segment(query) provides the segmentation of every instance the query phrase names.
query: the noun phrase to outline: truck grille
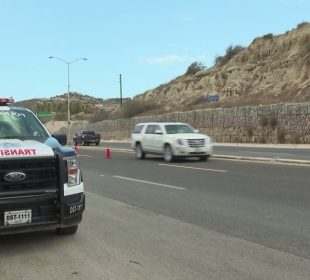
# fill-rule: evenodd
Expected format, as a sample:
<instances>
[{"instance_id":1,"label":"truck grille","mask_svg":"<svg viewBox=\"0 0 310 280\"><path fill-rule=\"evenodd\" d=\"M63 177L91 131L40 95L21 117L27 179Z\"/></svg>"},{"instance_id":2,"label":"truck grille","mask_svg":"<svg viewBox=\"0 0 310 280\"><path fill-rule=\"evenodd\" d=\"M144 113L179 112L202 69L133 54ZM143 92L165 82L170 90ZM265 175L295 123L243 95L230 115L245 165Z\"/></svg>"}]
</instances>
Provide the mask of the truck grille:
<instances>
[{"instance_id":1,"label":"truck grille","mask_svg":"<svg viewBox=\"0 0 310 280\"><path fill-rule=\"evenodd\" d=\"M57 157L26 159L0 160L0 230L16 226L12 225L8 226L4 225L4 212L11 211L30 209L32 213L32 217L31 226L36 225L57 224L59 220L60 210L60 191L58 186L60 178L59 165L59 161ZM21 181L16 180L12 182L10 180L9 173L19 172L25 175ZM21 225L16 225L17 226L23 226L27 227L28 223Z\"/></svg>"},{"instance_id":2,"label":"truck grille","mask_svg":"<svg viewBox=\"0 0 310 280\"><path fill-rule=\"evenodd\" d=\"M189 147L194 148L204 147L205 145L205 139L188 139L188 141Z\"/></svg>"},{"instance_id":3,"label":"truck grille","mask_svg":"<svg viewBox=\"0 0 310 280\"><path fill-rule=\"evenodd\" d=\"M44 158L12 160L0 160L0 197L9 193L18 193L23 194L39 192L43 189L56 190L58 177L56 156L51 158ZM26 175L26 178L20 181L8 181L7 176L9 174L13 172L20 172Z\"/></svg>"}]
</instances>

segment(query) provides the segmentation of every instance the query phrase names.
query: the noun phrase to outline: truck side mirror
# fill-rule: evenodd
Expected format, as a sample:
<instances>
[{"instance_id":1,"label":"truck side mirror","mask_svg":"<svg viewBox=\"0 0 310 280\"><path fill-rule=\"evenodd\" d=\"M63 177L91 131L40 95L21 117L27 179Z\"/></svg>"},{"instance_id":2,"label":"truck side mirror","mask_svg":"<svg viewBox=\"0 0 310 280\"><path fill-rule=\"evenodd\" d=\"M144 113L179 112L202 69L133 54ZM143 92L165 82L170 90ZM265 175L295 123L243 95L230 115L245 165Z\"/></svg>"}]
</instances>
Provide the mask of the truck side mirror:
<instances>
[{"instance_id":1,"label":"truck side mirror","mask_svg":"<svg viewBox=\"0 0 310 280\"><path fill-rule=\"evenodd\" d=\"M52 137L53 137L62 145L66 145L67 143L67 135L65 134L53 134Z\"/></svg>"}]
</instances>

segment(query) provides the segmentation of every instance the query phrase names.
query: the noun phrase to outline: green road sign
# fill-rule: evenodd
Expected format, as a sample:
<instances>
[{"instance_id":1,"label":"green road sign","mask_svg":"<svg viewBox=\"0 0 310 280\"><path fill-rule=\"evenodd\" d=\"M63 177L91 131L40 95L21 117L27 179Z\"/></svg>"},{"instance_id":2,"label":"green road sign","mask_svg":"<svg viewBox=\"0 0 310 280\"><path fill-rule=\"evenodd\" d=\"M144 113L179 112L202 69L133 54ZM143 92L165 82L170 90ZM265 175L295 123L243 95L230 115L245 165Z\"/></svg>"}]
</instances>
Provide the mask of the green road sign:
<instances>
[{"instance_id":1,"label":"green road sign","mask_svg":"<svg viewBox=\"0 0 310 280\"><path fill-rule=\"evenodd\" d=\"M38 118L43 117L52 117L53 115L53 113L51 112L47 112L41 111L43 112L36 112L36 114Z\"/></svg>"}]
</instances>

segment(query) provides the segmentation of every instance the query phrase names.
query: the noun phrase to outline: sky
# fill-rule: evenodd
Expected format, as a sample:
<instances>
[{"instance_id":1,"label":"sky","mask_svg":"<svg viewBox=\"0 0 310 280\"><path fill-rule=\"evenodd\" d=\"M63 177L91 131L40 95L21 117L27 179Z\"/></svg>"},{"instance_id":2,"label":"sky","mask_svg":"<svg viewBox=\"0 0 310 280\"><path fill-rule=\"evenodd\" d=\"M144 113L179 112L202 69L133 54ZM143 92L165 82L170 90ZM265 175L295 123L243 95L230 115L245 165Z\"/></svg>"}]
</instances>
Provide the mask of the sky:
<instances>
[{"instance_id":1,"label":"sky","mask_svg":"<svg viewBox=\"0 0 310 280\"><path fill-rule=\"evenodd\" d=\"M70 91L78 92L105 99L120 97L119 75L122 74L122 89L123 97L131 97L145 92L184 74L191 63L198 61L209 67L213 66L215 57L224 54L227 47L233 45L247 46L257 37L270 33L277 35L293 29L298 24L304 21L310 21L310 0L129 0L87 0L26 0L0 0L0 85L1 97L12 97L17 101L35 98L47 98L62 94L67 92L68 79L66 62L70 62ZM87 57L87 60L74 60ZM60 59L55 58L49 59L50 55Z\"/></svg>"}]
</instances>

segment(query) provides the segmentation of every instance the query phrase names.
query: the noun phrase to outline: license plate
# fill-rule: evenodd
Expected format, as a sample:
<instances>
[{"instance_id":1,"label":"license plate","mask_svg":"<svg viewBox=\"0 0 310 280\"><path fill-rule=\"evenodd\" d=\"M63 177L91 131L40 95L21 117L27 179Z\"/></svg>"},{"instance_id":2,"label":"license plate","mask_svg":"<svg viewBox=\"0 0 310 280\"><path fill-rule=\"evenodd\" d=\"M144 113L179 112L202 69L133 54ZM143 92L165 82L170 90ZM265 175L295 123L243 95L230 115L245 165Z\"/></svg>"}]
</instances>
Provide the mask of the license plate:
<instances>
[{"instance_id":1,"label":"license plate","mask_svg":"<svg viewBox=\"0 0 310 280\"><path fill-rule=\"evenodd\" d=\"M4 212L4 225L9 225L24 224L31 223L32 214L32 210L30 209L28 210L10 211Z\"/></svg>"}]
</instances>

